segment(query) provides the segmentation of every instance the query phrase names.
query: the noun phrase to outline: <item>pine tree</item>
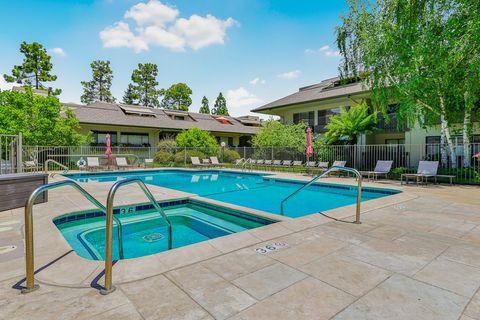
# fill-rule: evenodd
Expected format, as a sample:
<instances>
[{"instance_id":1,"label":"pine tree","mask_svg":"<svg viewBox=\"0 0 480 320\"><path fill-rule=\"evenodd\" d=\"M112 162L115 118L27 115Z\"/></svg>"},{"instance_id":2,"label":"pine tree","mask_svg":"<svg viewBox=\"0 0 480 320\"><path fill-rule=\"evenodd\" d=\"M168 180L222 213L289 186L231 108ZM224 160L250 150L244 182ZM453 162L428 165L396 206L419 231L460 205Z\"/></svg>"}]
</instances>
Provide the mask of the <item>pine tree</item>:
<instances>
[{"instance_id":1,"label":"pine tree","mask_svg":"<svg viewBox=\"0 0 480 320\"><path fill-rule=\"evenodd\" d=\"M83 87L84 93L81 97L81 102L87 104L92 103L98 101L110 103L115 102L115 99L110 91L112 83L113 75L112 71L110 68L110 61L95 60L90 65L92 71L92 75L93 79L90 81L82 81L81 83Z\"/></svg>"},{"instance_id":2,"label":"pine tree","mask_svg":"<svg viewBox=\"0 0 480 320\"><path fill-rule=\"evenodd\" d=\"M61 89L53 89L44 85L43 82L49 82L57 80L57 76L50 73L53 67L51 60L51 56L47 55L47 50L40 43L34 42L29 44L23 41L20 47L20 52L25 55L22 65L15 65L12 70L12 75L4 75L4 79L10 83L14 82L31 86L36 89L48 90L49 94L58 95L61 93Z\"/></svg>"},{"instance_id":3,"label":"pine tree","mask_svg":"<svg viewBox=\"0 0 480 320\"><path fill-rule=\"evenodd\" d=\"M171 87L164 91L164 97L161 103L161 107L167 109L175 110L188 111L189 107L192 102L190 95L192 94L192 90L184 83L178 83L171 86Z\"/></svg>"},{"instance_id":4,"label":"pine tree","mask_svg":"<svg viewBox=\"0 0 480 320\"><path fill-rule=\"evenodd\" d=\"M149 63L143 64L138 64L138 69L134 70L131 77L133 84L129 85L127 89L126 94L130 89L129 95L130 97L134 96L138 97L135 100L136 104L138 104L149 107L159 107L160 103L159 100L159 96L163 95L163 90L159 90L155 87L158 85L156 78L158 74L158 68L156 64ZM134 91L134 95L130 94Z\"/></svg>"},{"instance_id":5,"label":"pine tree","mask_svg":"<svg viewBox=\"0 0 480 320\"><path fill-rule=\"evenodd\" d=\"M214 106L212 110L212 114L225 116L229 116L228 107L227 109L226 101L222 93L220 92L215 102Z\"/></svg>"},{"instance_id":6,"label":"pine tree","mask_svg":"<svg viewBox=\"0 0 480 320\"><path fill-rule=\"evenodd\" d=\"M139 104L138 100L139 100L138 94L136 92L134 85L130 84L129 84L126 90L122 99L123 104L137 105Z\"/></svg>"},{"instance_id":7,"label":"pine tree","mask_svg":"<svg viewBox=\"0 0 480 320\"><path fill-rule=\"evenodd\" d=\"M205 95L202 99L202 106L200 108L199 112L205 114L210 114L209 102Z\"/></svg>"}]
</instances>

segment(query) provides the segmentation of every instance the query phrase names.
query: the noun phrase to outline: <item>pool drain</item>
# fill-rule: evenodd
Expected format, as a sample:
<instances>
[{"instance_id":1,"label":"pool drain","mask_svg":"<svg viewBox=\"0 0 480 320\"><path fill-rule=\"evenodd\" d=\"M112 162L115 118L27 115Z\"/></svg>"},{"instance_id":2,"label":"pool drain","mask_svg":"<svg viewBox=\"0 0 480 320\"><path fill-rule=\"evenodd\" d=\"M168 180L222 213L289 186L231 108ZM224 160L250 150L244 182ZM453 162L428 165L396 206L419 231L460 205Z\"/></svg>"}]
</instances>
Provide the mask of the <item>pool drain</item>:
<instances>
[{"instance_id":1,"label":"pool drain","mask_svg":"<svg viewBox=\"0 0 480 320\"><path fill-rule=\"evenodd\" d=\"M153 234L145 235L143 238L144 241L149 242L154 242L162 240L164 237L164 235L160 233L151 233Z\"/></svg>"}]
</instances>

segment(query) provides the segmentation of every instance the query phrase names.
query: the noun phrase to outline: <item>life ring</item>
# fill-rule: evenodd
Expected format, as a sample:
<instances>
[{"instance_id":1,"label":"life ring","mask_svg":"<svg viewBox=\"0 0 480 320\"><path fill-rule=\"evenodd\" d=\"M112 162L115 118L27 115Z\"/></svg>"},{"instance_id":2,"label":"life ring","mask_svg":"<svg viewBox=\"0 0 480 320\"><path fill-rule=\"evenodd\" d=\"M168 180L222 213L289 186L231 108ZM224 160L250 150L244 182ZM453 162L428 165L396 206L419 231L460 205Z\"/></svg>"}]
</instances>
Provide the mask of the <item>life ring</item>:
<instances>
[{"instance_id":1,"label":"life ring","mask_svg":"<svg viewBox=\"0 0 480 320\"><path fill-rule=\"evenodd\" d=\"M82 158L78 160L77 163L77 167L82 168L84 168L86 165L86 161Z\"/></svg>"}]
</instances>

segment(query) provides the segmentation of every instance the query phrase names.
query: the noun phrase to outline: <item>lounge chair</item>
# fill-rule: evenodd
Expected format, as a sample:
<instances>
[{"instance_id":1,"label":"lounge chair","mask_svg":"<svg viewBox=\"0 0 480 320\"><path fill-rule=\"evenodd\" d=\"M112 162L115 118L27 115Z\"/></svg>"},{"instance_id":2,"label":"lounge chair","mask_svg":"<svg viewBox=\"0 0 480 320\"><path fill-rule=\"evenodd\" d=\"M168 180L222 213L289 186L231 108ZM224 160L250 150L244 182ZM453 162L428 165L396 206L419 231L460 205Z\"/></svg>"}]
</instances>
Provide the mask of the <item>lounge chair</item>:
<instances>
[{"instance_id":1,"label":"lounge chair","mask_svg":"<svg viewBox=\"0 0 480 320\"><path fill-rule=\"evenodd\" d=\"M282 165L284 166L288 166L288 167L292 166L292 160L283 160L283 161Z\"/></svg>"},{"instance_id":2,"label":"lounge chair","mask_svg":"<svg viewBox=\"0 0 480 320\"><path fill-rule=\"evenodd\" d=\"M27 172L30 171L39 171L42 169L42 165L40 165L35 161L25 161L23 167L23 171Z\"/></svg>"},{"instance_id":3,"label":"lounge chair","mask_svg":"<svg viewBox=\"0 0 480 320\"><path fill-rule=\"evenodd\" d=\"M417 173L415 174L401 174L401 184L403 184L403 179L405 176L405 182L407 185L410 177L415 178L416 178L416 182L418 186L419 182L426 184L428 183L428 178L431 177L435 177L435 182L436 180L439 163L438 161L420 161L418 166Z\"/></svg>"},{"instance_id":4,"label":"lounge chair","mask_svg":"<svg viewBox=\"0 0 480 320\"><path fill-rule=\"evenodd\" d=\"M281 166L282 165L282 161L280 160L273 160L273 165L276 166Z\"/></svg>"},{"instance_id":5,"label":"lounge chair","mask_svg":"<svg viewBox=\"0 0 480 320\"><path fill-rule=\"evenodd\" d=\"M334 161L331 168L334 167L345 167L346 165L346 161ZM345 172L338 171L337 174L338 177L343 176L341 175L346 173ZM330 175L330 174L331 173L327 174Z\"/></svg>"},{"instance_id":6,"label":"lounge chair","mask_svg":"<svg viewBox=\"0 0 480 320\"><path fill-rule=\"evenodd\" d=\"M372 179L374 181L378 180L378 176L383 175L384 175L386 179L391 170L393 163L393 161L388 160L378 160L375 167L373 171L362 171L361 174L363 175L367 175L368 182Z\"/></svg>"},{"instance_id":7,"label":"lounge chair","mask_svg":"<svg viewBox=\"0 0 480 320\"><path fill-rule=\"evenodd\" d=\"M145 168L149 167L153 167L154 161L154 159L145 159L144 162L144 166Z\"/></svg>"},{"instance_id":8,"label":"lounge chair","mask_svg":"<svg viewBox=\"0 0 480 320\"><path fill-rule=\"evenodd\" d=\"M202 159L202 164L206 166L209 166L210 164L210 159Z\"/></svg>"},{"instance_id":9,"label":"lounge chair","mask_svg":"<svg viewBox=\"0 0 480 320\"><path fill-rule=\"evenodd\" d=\"M317 167L316 166L316 161L307 161L305 164L306 172L308 175L311 171L312 175L314 172L313 168Z\"/></svg>"},{"instance_id":10,"label":"lounge chair","mask_svg":"<svg viewBox=\"0 0 480 320\"><path fill-rule=\"evenodd\" d=\"M259 159L260 160L256 160L254 163L254 164L259 165L263 165L265 162L265 160Z\"/></svg>"},{"instance_id":11,"label":"lounge chair","mask_svg":"<svg viewBox=\"0 0 480 320\"><path fill-rule=\"evenodd\" d=\"M206 166L200 162L199 157L190 157L191 162L194 167L199 167Z\"/></svg>"},{"instance_id":12,"label":"lounge chair","mask_svg":"<svg viewBox=\"0 0 480 320\"><path fill-rule=\"evenodd\" d=\"M98 157L87 157L87 163L86 167L88 171L91 171L97 169L97 170L101 168Z\"/></svg>"},{"instance_id":13,"label":"lounge chair","mask_svg":"<svg viewBox=\"0 0 480 320\"><path fill-rule=\"evenodd\" d=\"M236 159L234 162L234 166L239 166L246 162L247 161L243 158L239 158L241 159Z\"/></svg>"},{"instance_id":14,"label":"lounge chair","mask_svg":"<svg viewBox=\"0 0 480 320\"><path fill-rule=\"evenodd\" d=\"M128 164L127 159L124 157L117 157L116 160L116 164L119 169L121 169L119 168L125 169L133 167L132 165Z\"/></svg>"},{"instance_id":15,"label":"lounge chair","mask_svg":"<svg viewBox=\"0 0 480 320\"><path fill-rule=\"evenodd\" d=\"M292 166L295 167L301 167L303 166L303 162L301 161L299 161L295 160L294 162L293 160Z\"/></svg>"},{"instance_id":16,"label":"lounge chair","mask_svg":"<svg viewBox=\"0 0 480 320\"><path fill-rule=\"evenodd\" d=\"M265 159L264 164L268 166L271 165L272 165L272 160L266 160Z\"/></svg>"},{"instance_id":17,"label":"lounge chair","mask_svg":"<svg viewBox=\"0 0 480 320\"><path fill-rule=\"evenodd\" d=\"M217 157L216 156L212 156L211 158L210 156L210 163L214 166L221 166L221 164L219 162Z\"/></svg>"}]
</instances>

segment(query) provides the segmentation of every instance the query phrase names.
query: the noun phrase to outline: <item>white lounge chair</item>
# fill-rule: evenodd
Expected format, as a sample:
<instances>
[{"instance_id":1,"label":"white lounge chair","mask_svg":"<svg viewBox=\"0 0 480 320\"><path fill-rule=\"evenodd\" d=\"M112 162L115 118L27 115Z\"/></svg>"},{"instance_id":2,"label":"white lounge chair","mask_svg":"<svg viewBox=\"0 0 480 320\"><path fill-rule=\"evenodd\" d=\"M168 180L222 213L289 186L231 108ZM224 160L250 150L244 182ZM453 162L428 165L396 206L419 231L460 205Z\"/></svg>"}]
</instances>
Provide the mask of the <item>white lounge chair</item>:
<instances>
[{"instance_id":1,"label":"white lounge chair","mask_svg":"<svg viewBox=\"0 0 480 320\"><path fill-rule=\"evenodd\" d=\"M393 163L393 161L387 160L378 160L375 167L373 171L371 171L361 172L362 175L367 175L368 180L370 181L371 179L374 181L378 180L378 176L383 175L387 177L391 170Z\"/></svg>"},{"instance_id":2,"label":"white lounge chair","mask_svg":"<svg viewBox=\"0 0 480 320\"><path fill-rule=\"evenodd\" d=\"M273 160L273 165L278 166L282 165L282 161L280 160Z\"/></svg>"},{"instance_id":3,"label":"white lounge chair","mask_svg":"<svg viewBox=\"0 0 480 320\"><path fill-rule=\"evenodd\" d=\"M283 161L282 165L285 166L290 166L288 167L292 166L292 160L283 160Z\"/></svg>"},{"instance_id":4,"label":"white lounge chair","mask_svg":"<svg viewBox=\"0 0 480 320\"><path fill-rule=\"evenodd\" d=\"M98 157L87 157L87 162L86 169L90 171L97 169L98 170L101 168Z\"/></svg>"},{"instance_id":5,"label":"white lounge chair","mask_svg":"<svg viewBox=\"0 0 480 320\"><path fill-rule=\"evenodd\" d=\"M295 167L299 167L303 166L303 162L302 161L294 160L292 166Z\"/></svg>"},{"instance_id":6,"label":"white lounge chair","mask_svg":"<svg viewBox=\"0 0 480 320\"><path fill-rule=\"evenodd\" d=\"M36 161L25 161L23 167L23 169L25 172L30 171L40 171L42 168L41 164L40 166Z\"/></svg>"},{"instance_id":7,"label":"white lounge chair","mask_svg":"<svg viewBox=\"0 0 480 320\"><path fill-rule=\"evenodd\" d=\"M126 158L124 157L117 157L116 160L116 164L119 169L121 168L124 169L130 168L133 166L129 164Z\"/></svg>"},{"instance_id":8,"label":"white lounge chair","mask_svg":"<svg viewBox=\"0 0 480 320\"><path fill-rule=\"evenodd\" d=\"M200 167L205 165L201 163L199 159L199 157L190 157L191 162L194 167Z\"/></svg>"},{"instance_id":9,"label":"white lounge chair","mask_svg":"<svg viewBox=\"0 0 480 320\"><path fill-rule=\"evenodd\" d=\"M210 156L210 161L213 166L221 166L221 164L219 162L217 157L216 156L212 156L211 158Z\"/></svg>"},{"instance_id":10,"label":"white lounge chair","mask_svg":"<svg viewBox=\"0 0 480 320\"><path fill-rule=\"evenodd\" d=\"M418 166L417 173L415 174L402 174L401 177L401 184L403 184L403 178L405 178L405 182L407 185L410 177L416 178L416 182L418 186L419 182L426 184L428 183L428 178L433 177L435 177L435 183L436 181L437 174L439 163L438 161L420 161Z\"/></svg>"},{"instance_id":11,"label":"white lounge chair","mask_svg":"<svg viewBox=\"0 0 480 320\"><path fill-rule=\"evenodd\" d=\"M144 166L145 168L149 167L153 167L154 161L154 159L145 159L144 162Z\"/></svg>"},{"instance_id":12,"label":"white lounge chair","mask_svg":"<svg viewBox=\"0 0 480 320\"><path fill-rule=\"evenodd\" d=\"M265 159L264 164L268 166L271 165L272 165L272 160L266 160Z\"/></svg>"}]
</instances>

